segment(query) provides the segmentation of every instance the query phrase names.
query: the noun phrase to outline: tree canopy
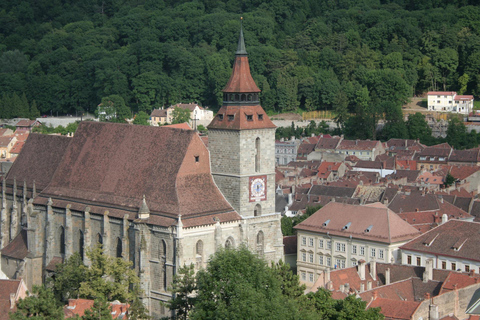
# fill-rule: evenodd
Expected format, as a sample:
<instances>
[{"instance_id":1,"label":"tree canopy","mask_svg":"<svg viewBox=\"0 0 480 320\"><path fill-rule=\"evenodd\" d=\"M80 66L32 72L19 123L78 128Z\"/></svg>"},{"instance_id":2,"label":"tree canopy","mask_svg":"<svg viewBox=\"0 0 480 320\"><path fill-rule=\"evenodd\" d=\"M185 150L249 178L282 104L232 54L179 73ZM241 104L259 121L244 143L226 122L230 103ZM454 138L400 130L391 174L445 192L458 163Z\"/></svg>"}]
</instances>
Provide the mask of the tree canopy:
<instances>
[{"instance_id":1,"label":"tree canopy","mask_svg":"<svg viewBox=\"0 0 480 320\"><path fill-rule=\"evenodd\" d=\"M177 312L177 318L188 319L316 319L384 319L378 308L366 310L366 303L354 296L350 296L344 300L333 300L328 291L321 289L314 293L304 294L305 286L300 285L298 276L292 273L288 265L281 262L268 266L264 260L251 252L246 247L242 246L237 249L223 249L215 253L209 261L207 267L198 271L195 276L193 265L181 268L179 273L174 277L173 288L174 298L169 302L168 306Z\"/></svg>"},{"instance_id":2,"label":"tree canopy","mask_svg":"<svg viewBox=\"0 0 480 320\"><path fill-rule=\"evenodd\" d=\"M216 111L222 103L222 90L230 75L240 27L240 14L244 17L244 35L253 77L260 89L262 106L269 112L332 110L340 127L348 121L348 115L353 114L360 131L359 136L374 137L373 125L384 115L389 122L398 112L399 104L414 94L420 94L429 90L456 90L462 93L478 95L480 91L480 31L475 22L480 19L480 8L474 0L450 1L352 1L307 0L300 2L291 0L245 1L233 0L201 1L67 1L41 2L2 0L0 16L0 117L33 116L38 114L92 112L108 97L122 97L124 104L115 103L117 121L123 121L133 113L144 112L181 102L195 101Z\"/></svg>"}]
</instances>

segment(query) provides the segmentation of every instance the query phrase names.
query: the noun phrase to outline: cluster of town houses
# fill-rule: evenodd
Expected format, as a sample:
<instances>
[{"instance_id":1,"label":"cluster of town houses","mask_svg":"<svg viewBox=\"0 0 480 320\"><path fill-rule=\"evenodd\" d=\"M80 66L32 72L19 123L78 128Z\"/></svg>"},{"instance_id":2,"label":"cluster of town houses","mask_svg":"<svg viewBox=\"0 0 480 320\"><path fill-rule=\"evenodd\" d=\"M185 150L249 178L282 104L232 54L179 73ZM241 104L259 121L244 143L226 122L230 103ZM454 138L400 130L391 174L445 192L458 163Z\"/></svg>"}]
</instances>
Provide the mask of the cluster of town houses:
<instances>
[{"instance_id":1,"label":"cluster of town houses","mask_svg":"<svg viewBox=\"0 0 480 320\"><path fill-rule=\"evenodd\" d=\"M307 291L315 291L319 288L330 290L334 298L341 299L353 293L366 302L368 307L380 307L386 319L467 319L479 313L480 263L480 223L480 202L477 198L480 185L480 149L455 150L446 143L428 147L415 140L393 139L386 142L363 140L348 140L343 137L325 134L306 138L276 141L276 210L289 217L303 214L307 207L322 206L319 210L295 227L296 235L284 237L286 261L295 267L302 283L307 286Z\"/></svg>"}]
</instances>

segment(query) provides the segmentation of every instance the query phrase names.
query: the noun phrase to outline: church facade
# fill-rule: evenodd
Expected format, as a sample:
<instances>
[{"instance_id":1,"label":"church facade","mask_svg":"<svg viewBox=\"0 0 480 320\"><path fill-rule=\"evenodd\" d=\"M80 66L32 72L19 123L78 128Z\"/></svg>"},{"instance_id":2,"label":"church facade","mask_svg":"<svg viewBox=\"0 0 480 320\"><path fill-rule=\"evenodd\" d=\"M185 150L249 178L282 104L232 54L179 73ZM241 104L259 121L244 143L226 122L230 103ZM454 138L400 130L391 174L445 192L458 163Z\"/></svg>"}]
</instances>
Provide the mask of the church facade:
<instances>
[{"instance_id":1,"label":"church facade","mask_svg":"<svg viewBox=\"0 0 480 320\"><path fill-rule=\"evenodd\" d=\"M275 127L259 104L259 90L251 76L243 36L241 32L232 75L224 90L224 104L209 126L209 151L194 131L174 128L137 126L107 123L82 122L73 138L31 134L19 156L2 183L2 207L0 213L0 243L2 258L2 270L11 278L24 278L28 287L42 283L56 266L77 251L88 265L86 250L101 243L106 254L131 261L140 278L144 302L154 318L171 315L159 302L172 298L168 288L179 267L193 263L197 269L205 267L209 257L222 247L237 247L243 243L268 261L283 260L283 246L279 214L275 212L274 137Z\"/></svg>"}]
</instances>

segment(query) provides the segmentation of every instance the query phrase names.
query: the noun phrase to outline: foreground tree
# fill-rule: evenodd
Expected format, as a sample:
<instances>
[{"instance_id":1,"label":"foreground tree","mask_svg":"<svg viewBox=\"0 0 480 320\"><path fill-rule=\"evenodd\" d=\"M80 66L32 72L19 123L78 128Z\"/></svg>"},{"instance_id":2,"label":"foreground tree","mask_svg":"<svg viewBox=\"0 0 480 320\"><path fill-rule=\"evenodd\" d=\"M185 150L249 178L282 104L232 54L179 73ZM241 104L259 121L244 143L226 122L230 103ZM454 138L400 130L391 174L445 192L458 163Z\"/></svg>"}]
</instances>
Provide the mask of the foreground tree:
<instances>
[{"instance_id":1,"label":"foreground tree","mask_svg":"<svg viewBox=\"0 0 480 320\"><path fill-rule=\"evenodd\" d=\"M190 264L189 266L180 267L178 273L174 277L172 285L171 291L174 297L166 304L169 309L175 311L178 319L187 319L189 314L193 308L196 299L194 294L197 289L195 275L194 265Z\"/></svg>"},{"instance_id":2,"label":"foreground tree","mask_svg":"<svg viewBox=\"0 0 480 320\"><path fill-rule=\"evenodd\" d=\"M293 301L282 295L281 283L278 278L265 262L252 253L245 246L237 250L222 250L216 253L210 261L206 269L197 272L197 284L198 288L195 306L191 315L191 319L292 319L297 310Z\"/></svg>"},{"instance_id":3,"label":"foreground tree","mask_svg":"<svg viewBox=\"0 0 480 320\"><path fill-rule=\"evenodd\" d=\"M69 299L78 297L80 285L85 278L87 268L84 264L78 252L76 252L62 264L58 264L56 270L55 277L50 280L52 283L52 289L56 299L65 305Z\"/></svg>"},{"instance_id":4,"label":"foreground tree","mask_svg":"<svg viewBox=\"0 0 480 320\"><path fill-rule=\"evenodd\" d=\"M34 286L29 296L24 299L20 299L17 305L17 311L10 316L10 319L15 320L25 320L29 319L42 320L52 320L63 319L64 315L62 307L58 305L53 293L51 290L43 286Z\"/></svg>"}]
</instances>

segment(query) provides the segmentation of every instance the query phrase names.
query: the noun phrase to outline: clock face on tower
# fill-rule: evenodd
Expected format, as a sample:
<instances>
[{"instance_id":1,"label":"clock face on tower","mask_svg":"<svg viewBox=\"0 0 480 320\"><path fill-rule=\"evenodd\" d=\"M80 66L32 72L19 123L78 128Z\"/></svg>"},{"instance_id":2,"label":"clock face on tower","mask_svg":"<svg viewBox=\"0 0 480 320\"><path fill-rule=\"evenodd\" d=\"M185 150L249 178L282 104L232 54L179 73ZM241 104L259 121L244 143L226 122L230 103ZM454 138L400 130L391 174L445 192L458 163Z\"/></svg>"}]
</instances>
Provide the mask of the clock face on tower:
<instances>
[{"instance_id":1,"label":"clock face on tower","mask_svg":"<svg viewBox=\"0 0 480 320\"><path fill-rule=\"evenodd\" d=\"M258 176L250 177L249 180L249 201L251 202L262 201L266 200L266 191L267 185L266 187L267 176L263 175L265 176Z\"/></svg>"}]
</instances>

